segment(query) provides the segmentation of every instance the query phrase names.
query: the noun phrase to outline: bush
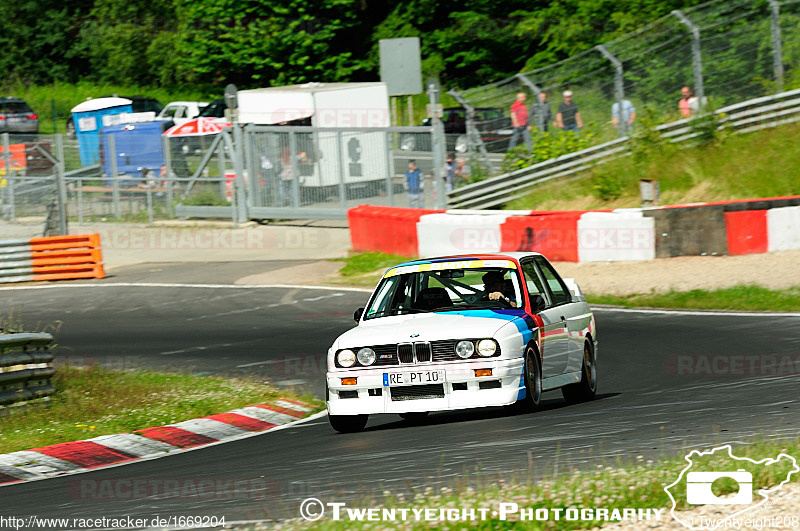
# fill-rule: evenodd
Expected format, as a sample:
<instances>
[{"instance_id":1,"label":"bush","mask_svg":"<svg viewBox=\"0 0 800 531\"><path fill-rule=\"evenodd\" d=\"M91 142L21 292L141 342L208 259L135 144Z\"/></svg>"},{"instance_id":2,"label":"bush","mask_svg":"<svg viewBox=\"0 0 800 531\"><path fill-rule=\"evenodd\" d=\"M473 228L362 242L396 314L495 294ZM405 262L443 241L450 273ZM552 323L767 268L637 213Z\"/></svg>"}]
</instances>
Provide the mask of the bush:
<instances>
[{"instance_id":1,"label":"bush","mask_svg":"<svg viewBox=\"0 0 800 531\"><path fill-rule=\"evenodd\" d=\"M505 173L531 166L531 165L588 148L594 143L595 135L590 131L585 130L579 135L569 132L559 130L550 132L532 131L532 140L533 152L528 151L526 146L519 145L507 152L503 161L502 170Z\"/></svg>"},{"instance_id":2,"label":"bush","mask_svg":"<svg viewBox=\"0 0 800 531\"><path fill-rule=\"evenodd\" d=\"M609 201L621 197L623 193L625 185L624 180L614 173L609 173L595 170L592 179L592 183L596 197L604 201Z\"/></svg>"}]
</instances>

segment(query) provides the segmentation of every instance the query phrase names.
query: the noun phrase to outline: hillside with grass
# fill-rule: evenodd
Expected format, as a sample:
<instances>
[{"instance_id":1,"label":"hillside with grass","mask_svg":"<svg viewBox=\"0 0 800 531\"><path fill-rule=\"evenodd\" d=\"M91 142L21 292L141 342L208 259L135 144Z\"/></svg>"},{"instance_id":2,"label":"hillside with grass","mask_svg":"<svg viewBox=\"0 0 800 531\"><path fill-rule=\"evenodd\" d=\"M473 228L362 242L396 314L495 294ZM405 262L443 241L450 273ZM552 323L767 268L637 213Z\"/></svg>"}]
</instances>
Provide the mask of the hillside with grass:
<instances>
[{"instance_id":1,"label":"hillside with grass","mask_svg":"<svg viewBox=\"0 0 800 531\"><path fill-rule=\"evenodd\" d=\"M524 196L505 205L506 209L573 210L639 207L639 179L651 179L660 182L660 205L800 195L800 151L796 147L800 126L794 124L741 135L722 133L702 144L688 147L658 141L646 134L633 141L632 149L633 155L596 166L589 171L567 178L537 186Z\"/></svg>"}]
</instances>

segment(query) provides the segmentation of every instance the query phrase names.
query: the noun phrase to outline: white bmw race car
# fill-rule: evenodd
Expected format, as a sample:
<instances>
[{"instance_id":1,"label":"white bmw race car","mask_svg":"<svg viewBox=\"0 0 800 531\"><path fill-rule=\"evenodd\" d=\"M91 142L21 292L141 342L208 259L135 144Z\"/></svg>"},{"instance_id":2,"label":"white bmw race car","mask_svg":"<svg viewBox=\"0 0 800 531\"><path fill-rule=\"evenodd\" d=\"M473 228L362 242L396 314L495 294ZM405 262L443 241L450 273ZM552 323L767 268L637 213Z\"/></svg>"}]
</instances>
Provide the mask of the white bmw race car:
<instances>
[{"instance_id":1,"label":"white bmw race car","mask_svg":"<svg viewBox=\"0 0 800 531\"><path fill-rule=\"evenodd\" d=\"M407 419L419 419L429 412L515 404L532 411L540 404L542 392L559 388L569 403L594 399L597 382L597 338L594 317L580 289L572 280L564 281L542 255L534 253L507 253L503 254L454 256L411 261L388 269L364 308L359 308L353 316L359 325L338 337L327 354L327 407L331 426L340 433L363 430L370 414L395 413Z\"/></svg>"}]
</instances>

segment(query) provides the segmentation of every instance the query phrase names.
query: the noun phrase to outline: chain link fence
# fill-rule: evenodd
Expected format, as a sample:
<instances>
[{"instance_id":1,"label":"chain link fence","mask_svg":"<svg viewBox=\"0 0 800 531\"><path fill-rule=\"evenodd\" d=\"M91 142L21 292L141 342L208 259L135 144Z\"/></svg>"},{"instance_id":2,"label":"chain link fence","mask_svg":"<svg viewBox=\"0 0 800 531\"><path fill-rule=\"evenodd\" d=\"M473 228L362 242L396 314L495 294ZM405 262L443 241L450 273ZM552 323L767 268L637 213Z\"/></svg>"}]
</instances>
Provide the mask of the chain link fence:
<instances>
[{"instance_id":1,"label":"chain link fence","mask_svg":"<svg viewBox=\"0 0 800 531\"><path fill-rule=\"evenodd\" d=\"M689 111L694 114L800 86L800 1L752 0L717 0L681 11L676 11L624 36L556 63L487 85L459 92L458 96L470 107L501 109L506 116L518 93L525 94L534 135L533 150L537 151L537 137L540 145L565 134L556 123L565 92L570 91L580 114L582 128L578 132L585 145L595 145L683 117L679 105L682 87L687 86L693 91L692 98L687 100ZM615 113L618 119L615 126L612 119Z\"/></svg>"}]
</instances>

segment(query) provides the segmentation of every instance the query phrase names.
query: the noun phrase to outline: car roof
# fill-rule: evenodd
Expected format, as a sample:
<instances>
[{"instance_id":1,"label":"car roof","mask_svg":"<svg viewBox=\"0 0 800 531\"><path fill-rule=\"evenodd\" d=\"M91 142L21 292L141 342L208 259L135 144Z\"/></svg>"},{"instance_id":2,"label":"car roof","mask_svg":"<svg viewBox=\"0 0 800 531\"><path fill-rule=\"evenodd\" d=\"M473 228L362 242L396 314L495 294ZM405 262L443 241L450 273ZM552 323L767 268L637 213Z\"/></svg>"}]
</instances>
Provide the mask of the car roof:
<instances>
[{"instance_id":1,"label":"car roof","mask_svg":"<svg viewBox=\"0 0 800 531\"><path fill-rule=\"evenodd\" d=\"M541 253L531 252L508 252L506 253L490 253L470 254L443 256L412 260L395 265L390 268L420 264L459 260L475 260L498 259L510 259L518 261L529 256L541 256Z\"/></svg>"}]
</instances>

